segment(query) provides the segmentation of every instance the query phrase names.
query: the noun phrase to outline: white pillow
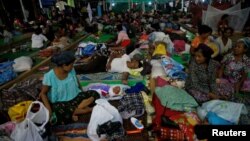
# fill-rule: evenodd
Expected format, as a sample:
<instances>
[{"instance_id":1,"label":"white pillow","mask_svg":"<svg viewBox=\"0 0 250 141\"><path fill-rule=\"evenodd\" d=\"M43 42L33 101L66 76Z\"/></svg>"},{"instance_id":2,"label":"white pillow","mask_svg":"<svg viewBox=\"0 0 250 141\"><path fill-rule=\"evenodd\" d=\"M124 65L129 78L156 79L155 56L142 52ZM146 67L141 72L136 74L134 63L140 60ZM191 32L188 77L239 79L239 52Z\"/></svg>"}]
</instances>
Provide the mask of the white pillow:
<instances>
[{"instance_id":1,"label":"white pillow","mask_svg":"<svg viewBox=\"0 0 250 141\"><path fill-rule=\"evenodd\" d=\"M14 71L17 72L21 72L30 70L32 67L33 62L31 58L27 56L20 56L22 57L17 58L14 60L15 64L13 64Z\"/></svg>"},{"instance_id":2,"label":"white pillow","mask_svg":"<svg viewBox=\"0 0 250 141\"><path fill-rule=\"evenodd\" d=\"M162 65L161 64L161 60L151 60L152 69L151 73L151 77L154 78L158 77L159 76L166 76L166 72L164 70Z\"/></svg>"}]
</instances>

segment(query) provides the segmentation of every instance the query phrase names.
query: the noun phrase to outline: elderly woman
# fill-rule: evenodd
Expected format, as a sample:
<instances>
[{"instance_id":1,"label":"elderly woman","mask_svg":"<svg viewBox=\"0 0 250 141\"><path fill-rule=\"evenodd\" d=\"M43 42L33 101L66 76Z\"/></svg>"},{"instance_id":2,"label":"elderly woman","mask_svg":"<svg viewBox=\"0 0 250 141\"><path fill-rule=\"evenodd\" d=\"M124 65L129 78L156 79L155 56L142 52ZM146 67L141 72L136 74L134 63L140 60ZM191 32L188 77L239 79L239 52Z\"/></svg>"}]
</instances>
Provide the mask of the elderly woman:
<instances>
[{"instance_id":1,"label":"elderly woman","mask_svg":"<svg viewBox=\"0 0 250 141\"><path fill-rule=\"evenodd\" d=\"M238 40L236 45L233 48L233 52L225 56L222 61L222 67L220 71L219 78L224 78L219 80L225 83L227 84L225 85L230 85L234 88L234 92L237 93L239 92L241 88L244 81L246 80L248 71L249 71L250 60L248 56L247 55L249 51L250 45L250 40L249 36Z\"/></svg>"}]
</instances>

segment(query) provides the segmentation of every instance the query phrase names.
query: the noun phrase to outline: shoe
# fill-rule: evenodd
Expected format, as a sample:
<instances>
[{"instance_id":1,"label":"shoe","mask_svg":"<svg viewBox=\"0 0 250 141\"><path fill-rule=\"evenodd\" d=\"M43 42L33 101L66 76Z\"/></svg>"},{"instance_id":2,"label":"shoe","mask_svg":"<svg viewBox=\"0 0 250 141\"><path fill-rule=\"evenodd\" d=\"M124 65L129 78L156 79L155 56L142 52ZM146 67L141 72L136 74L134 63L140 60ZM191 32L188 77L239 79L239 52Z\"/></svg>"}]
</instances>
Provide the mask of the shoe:
<instances>
[{"instance_id":1,"label":"shoe","mask_svg":"<svg viewBox=\"0 0 250 141\"><path fill-rule=\"evenodd\" d=\"M141 122L137 119L133 117L130 118L132 119L130 119L132 124L138 129L143 129L144 127L142 123L141 125Z\"/></svg>"}]
</instances>

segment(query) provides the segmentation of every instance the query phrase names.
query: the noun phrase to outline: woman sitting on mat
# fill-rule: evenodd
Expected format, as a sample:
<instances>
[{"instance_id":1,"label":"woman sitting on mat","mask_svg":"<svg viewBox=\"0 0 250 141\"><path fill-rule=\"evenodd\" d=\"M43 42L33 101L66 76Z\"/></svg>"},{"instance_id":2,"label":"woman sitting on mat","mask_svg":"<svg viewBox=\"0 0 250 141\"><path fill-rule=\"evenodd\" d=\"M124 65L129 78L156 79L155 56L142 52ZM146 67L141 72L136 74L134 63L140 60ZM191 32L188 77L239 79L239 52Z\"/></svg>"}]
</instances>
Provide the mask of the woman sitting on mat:
<instances>
[{"instance_id":1,"label":"woman sitting on mat","mask_svg":"<svg viewBox=\"0 0 250 141\"><path fill-rule=\"evenodd\" d=\"M64 124L72 121L72 119L76 121L78 117L77 115L88 113L92 111L92 107L94 102L99 96L98 92L92 91L82 92L81 87L78 80L76 76L75 70L73 68L73 64L75 60L74 53L67 51L65 51L53 56L51 60L57 66L51 70L44 75L42 91L41 90L40 97L44 104L49 111L50 115L55 114L58 123Z\"/></svg>"},{"instance_id":2,"label":"woman sitting on mat","mask_svg":"<svg viewBox=\"0 0 250 141\"><path fill-rule=\"evenodd\" d=\"M186 84L185 89L186 87L187 92L193 96L199 104L208 101L212 99L218 99L220 98L225 99L227 98L226 94L222 93L219 93L218 90L216 83L216 75L218 70L219 64L219 63L210 58L213 53L213 51L211 48L204 44L199 44L199 45L194 51L194 58L192 58L189 68L189 72L188 77L185 84Z\"/></svg>"},{"instance_id":3,"label":"woman sitting on mat","mask_svg":"<svg viewBox=\"0 0 250 141\"><path fill-rule=\"evenodd\" d=\"M249 55L250 43L250 38L248 37L244 37L246 38L239 39L235 47L233 47L233 52L224 56L223 60L222 61L222 67L219 76L219 78L223 78L225 79L220 79L217 81L223 81L222 84L224 81L224 86L225 85L231 86L231 88L234 88L234 92L238 94L244 82L247 78L247 73L249 72L250 60L248 56L246 55Z\"/></svg>"}]
</instances>

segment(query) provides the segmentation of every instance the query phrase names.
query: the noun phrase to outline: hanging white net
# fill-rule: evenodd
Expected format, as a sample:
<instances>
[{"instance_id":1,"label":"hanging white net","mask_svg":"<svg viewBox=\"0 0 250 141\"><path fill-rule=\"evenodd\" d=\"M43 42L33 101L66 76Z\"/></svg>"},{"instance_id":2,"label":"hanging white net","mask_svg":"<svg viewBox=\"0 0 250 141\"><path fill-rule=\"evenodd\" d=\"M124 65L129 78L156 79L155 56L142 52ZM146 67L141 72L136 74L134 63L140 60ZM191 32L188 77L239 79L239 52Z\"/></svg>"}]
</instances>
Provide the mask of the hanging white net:
<instances>
[{"instance_id":1,"label":"hanging white net","mask_svg":"<svg viewBox=\"0 0 250 141\"><path fill-rule=\"evenodd\" d=\"M232 7L225 10L222 10L215 8L210 5L208 6L207 11L203 11L202 14L202 23L207 25L211 27L214 30L212 31L217 31L217 25L219 21L224 14L228 14L229 16L228 20L229 22L229 26L233 28L236 32L241 32L244 27L245 24L247 20L249 14L250 8L242 9L241 10L241 5L240 3Z\"/></svg>"}]
</instances>

